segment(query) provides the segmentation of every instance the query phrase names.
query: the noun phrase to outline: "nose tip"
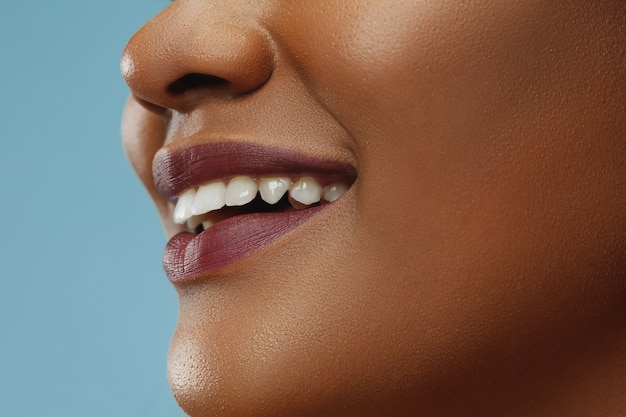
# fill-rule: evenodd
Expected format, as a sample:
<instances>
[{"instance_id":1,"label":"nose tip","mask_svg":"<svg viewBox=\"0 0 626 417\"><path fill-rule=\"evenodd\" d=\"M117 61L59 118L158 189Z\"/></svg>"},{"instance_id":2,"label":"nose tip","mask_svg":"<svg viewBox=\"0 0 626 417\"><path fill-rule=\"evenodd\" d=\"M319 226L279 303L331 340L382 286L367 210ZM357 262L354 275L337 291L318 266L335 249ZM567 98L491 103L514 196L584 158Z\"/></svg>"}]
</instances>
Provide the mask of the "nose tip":
<instances>
[{"instance_id":1,"label":"nose tip","mask_svg":"<svg viewBox=\"0 0 626 417\"><path fill-rule=\"evenodd\" d=\"M258 89L270 79L274 69L274 57L270 40L264 31L251 20L226 19L218 13L203 13L191 15L183 10L170 13L166 10L137 32L128 43L122 56L121 65L122 74L134 95L148 102L161 107L184 111L199 100L214 98L239 96Z\"/></svg>"}]
</instances>

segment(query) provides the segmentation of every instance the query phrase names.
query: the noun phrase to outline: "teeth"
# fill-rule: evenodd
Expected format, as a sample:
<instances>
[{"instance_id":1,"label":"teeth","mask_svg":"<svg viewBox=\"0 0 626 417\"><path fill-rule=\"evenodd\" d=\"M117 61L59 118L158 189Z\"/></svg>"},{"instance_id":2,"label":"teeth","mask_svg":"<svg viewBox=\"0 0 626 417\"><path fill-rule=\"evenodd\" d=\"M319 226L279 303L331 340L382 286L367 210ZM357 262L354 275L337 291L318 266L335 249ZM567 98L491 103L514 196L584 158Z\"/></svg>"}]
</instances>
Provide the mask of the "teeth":
<instances>
[{"instance_id":1,"label":"teeth","mask_svg":"<svg viewBox=\"0 0 626 417\"><path fill-rule=\"evenodd\" d=\"M299 208L320 202L321 199L330 203L338 199L350 188L345 182L335 182L323 187L312 176L304 176L294 183L287 177L274 177L262 178L258 182L247 176L238 176L231 179L226 186L224 182L216 182L205 184L197 189L190 189L181 194L174 208L174 221L178 224L186 223L188 228L193 232L201 223L205 230L211 227L215 221L220 221L212 217L213 221L207 220L205 214L220 209L225 206L242 206L254 200L258 191L265 203L274 204L280 201L287 191L290 195L289 199L293 207Z\"/></svg>"},{"instance_id":2,"label":"teeth","mask_svg":"<svg viewBox=\"0 0 626 417\"><path fill-rule=\"evenodd\" d=\"M181 195L176 204L174 211L174 219L175 223L179 224L183 224L192 216L191 209L191 205L195 197L196 193L195 189L189 189Z\"/></svg>"},{"instance_id":3,"label":"teeth","mask_svg":"<svg viewBox=\"0 0 626 417\"><path fill-rule=\"evenodd\" d=\"M186 223L189 230L193 231L194 230L202 223L201 217L199 216L193 216L189 218Z\"/></svg>"},{"instance_id":4,"label":"teeth","mask_svg":"<svg viewBox=\"0 0 626 417\"><path fill-rule=\"evenodd\" d=\"M215 182L200 187L197 192L190 209L193 215L200 215L222 208L225 204L225 198L226 186L221 182Z\"/></svg>"},{"instance_id":5,"label":"teeth","mask_svg":"<svg viewBox=\"0 0 626 417\"><path fill-rule=\"evenodd\" d=\"M322 191L322 187L311 177L302 177L293 185L290 191L290 196L295 200L300 203L307 205L319 202L321 198Z\"/></svg>"},{"instance_id":6,"label":"teeth","mask_svg":"<svg viewBox=\"0 0 626 417\"><path fill-rule=\"evenodd\" d=\"M339 198L347 191L348 187L345 183L341 182L337 182L327 185L323 190L323 196L325 201L332 202Z\"/></svg>"},{"instance_id":7,"label":"teeth","mask_svg":"<svg viewBox=\"0 0 626 417\"><path fill-rule=\"evenodd\" d=\"M239 206L247 204L254 199L258 190L258 186L256 182L249 177L245 176L239 176L232 178L226 188L225 197L225 202L227 206Z\"/></svg>"},{"instance_id":8,"label":"teeth","mask_svg":"<svg viewBox=\"0 0 626 417\"><path fill-rule=\"evenodd\" d=\"M259 191L262 199L266 202L270 204L274 204L278 202L289 189L291 182L288 178L280 177L278 178L265 178L260 180L259 185Z\"/></svg>"}]
</instances>

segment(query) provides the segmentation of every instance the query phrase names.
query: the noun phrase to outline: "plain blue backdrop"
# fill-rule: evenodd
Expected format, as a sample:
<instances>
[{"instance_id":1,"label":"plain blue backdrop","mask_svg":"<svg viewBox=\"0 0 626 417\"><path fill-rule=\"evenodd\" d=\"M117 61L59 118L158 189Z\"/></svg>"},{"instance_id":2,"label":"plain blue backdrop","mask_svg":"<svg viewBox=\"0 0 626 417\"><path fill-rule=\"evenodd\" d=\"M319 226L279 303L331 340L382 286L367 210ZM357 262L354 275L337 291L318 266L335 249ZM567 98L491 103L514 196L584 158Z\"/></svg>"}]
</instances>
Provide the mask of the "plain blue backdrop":
<instances>
[{"instance_id":1,"label":"plain blue backdrop","mask_svg":"<svg viewBox=\"0 0 626 417\"><path fill-rule=\"evenodd\" d=\"M2 220L0 247L0 416L116 417L121 416L184 416L168 391L165 366L167 350L178 312L176 296L161 270L160 259L165 239L150 201L128 166L120 143L119 122L127 90L119 74L119 58L128 37L168 2L164 0L49 1L3 0L0 9L1 142L0 155L0 213Z\"/></svg>"}]
</instances>

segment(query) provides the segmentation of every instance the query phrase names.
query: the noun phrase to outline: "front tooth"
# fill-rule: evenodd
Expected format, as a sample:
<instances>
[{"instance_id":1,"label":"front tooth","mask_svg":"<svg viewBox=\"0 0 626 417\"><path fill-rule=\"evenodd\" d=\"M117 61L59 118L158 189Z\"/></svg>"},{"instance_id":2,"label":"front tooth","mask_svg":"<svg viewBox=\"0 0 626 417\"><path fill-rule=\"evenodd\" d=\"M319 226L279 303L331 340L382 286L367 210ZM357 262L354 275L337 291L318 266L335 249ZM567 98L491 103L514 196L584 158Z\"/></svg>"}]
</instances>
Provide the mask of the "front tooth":
<instances>
[{"instance_id":1,"label":"front tooth","mask_svg":"<svg viewBox=\"0 0 626 417\"><path fill-rule=\"evenodd\" d=\"M266 202L270 204L274 204L278 202L289 189L291 182L289 178L281 177L276 178L264 178L260 180L259 187L259 191L262 199Z\"/></svg>"},{"instance_id":2,"label":"front tooth","mask_svg":"<svg viewBox=\"0 0 626 417\"><path fill-rule=\"evenodd\" d=\"M293 185L290 191L290 196L295 200L303 204L308 205L315 203L320 201L322 192L322 187L311 177L302 177Z\"/></svg>"},{"instance_id":3,"label":"front tooth","mask_svg":"<svg viewBox=\"0 0 626 417\"><path fill-rule=\"evenodd\" d=\"M324 187L323 194L324 200L331 202L335 201L339 198L347 191L348 187L345 183L341 182L335 182Z\"/></svg>"},{"instance_id":4,"label":"front tooth","mask_svg":"<svg viewBox=\"0 0 626 417\"><path fill-rule=\"evenodd\" d=\"M191 205L194 200L196 192L194 189L189 189L182 194L179 198L176 204L174 211L174 222L178 224L182 224L186 222L192 215L191 210Z\"/></svg>"},{"instance_id":5,"label":"front tooth","mask_svg":"<svg viewBox=\"0 0 626 417\"><path fill-rule=\"evenodd\" d=\"M193 215L200 215L222 208L225 203L225 194L226 186L221 182L215 182L200 187L197 192L190 210Z\"/></svg>"},{"instance_id":6,"label":"front tooth","mask_svg":"<svg viewBox=\"0 0 626 417\"><path fill-rule=\"evenodd\" d=\"M227 206L239 206L247 204L254 199L258 190L258 186L256 182L249 177L245 176L238 176L231 179L226 188L225 195L225 202Z\"/></svg>"},{"instance_id":7,"label":"front tooth","mask_svg":"<svg viewBox=\"0 0 626 417\"><path fill-rule=\"evenodd\" d=\"M206 220L202 222L203 228L205 230L209 229L214 223L213 222L209 220Z\"/></svg>"}]
</instances>

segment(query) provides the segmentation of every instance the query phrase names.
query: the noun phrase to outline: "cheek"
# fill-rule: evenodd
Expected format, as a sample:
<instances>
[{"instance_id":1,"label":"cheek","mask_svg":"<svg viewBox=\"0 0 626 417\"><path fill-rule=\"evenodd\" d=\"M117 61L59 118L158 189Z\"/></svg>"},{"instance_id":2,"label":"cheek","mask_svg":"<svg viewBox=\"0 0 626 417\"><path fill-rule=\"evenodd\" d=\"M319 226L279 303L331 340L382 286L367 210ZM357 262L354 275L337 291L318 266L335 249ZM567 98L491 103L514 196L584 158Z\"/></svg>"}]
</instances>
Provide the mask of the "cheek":
<instances>
[{"instance_id":1,"label":"cheek","mask_svg":"<svg viewBox=\"0 0 626 417\"><path fill-rule=\"evenodd\" d=\"M623 259L620 243L613 230L625 230L622 209L626 204L622 181L626 173L619 138L624 137L623 82L623 49L593 5L565 7L549 2L477 2L463 6L449 2L401 2L393 7L381 2L360 1L350 7L311 11L312 19L297 18L299 33L290 33L281 41L292 64L300 71L311 90L353 137L359 166L357 232L363 264L371 276L396 276L395 286L407 290L395 300L416 301L432 307L427 315L431 323L444 323L452 313L461 323L488 323L487 317L522 309L539 328L542 321L576 315L573 300L588 304L594 297L582 290L605 274L615 275L615 265L606 265L607 252ZM596 285L598 294L620 286L616 281ZM579 266L603 264L602 271L580 270ZM376 291L390 292L380 284Z\"/></svg>"}]
</instances>

